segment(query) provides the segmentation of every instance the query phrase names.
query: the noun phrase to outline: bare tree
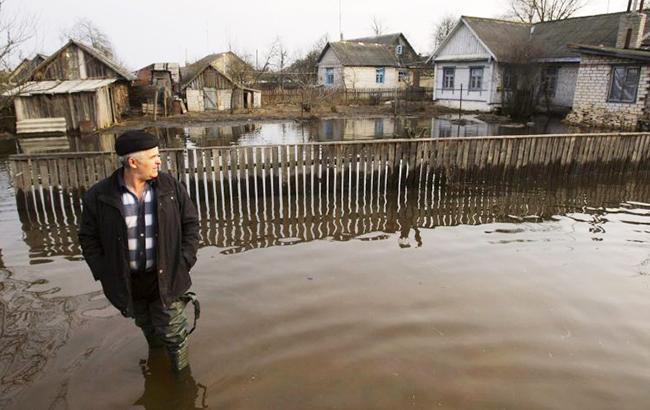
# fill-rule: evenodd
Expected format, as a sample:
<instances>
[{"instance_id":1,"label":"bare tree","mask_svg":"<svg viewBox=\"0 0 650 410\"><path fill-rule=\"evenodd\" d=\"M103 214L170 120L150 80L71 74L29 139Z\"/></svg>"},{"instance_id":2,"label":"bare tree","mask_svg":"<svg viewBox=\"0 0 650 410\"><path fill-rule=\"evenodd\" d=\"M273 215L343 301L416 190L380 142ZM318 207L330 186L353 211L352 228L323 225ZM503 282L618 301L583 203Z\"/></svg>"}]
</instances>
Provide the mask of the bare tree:
<instances>
[{"instance_id":1,"label":"bare tree","mask_svg":"<svg viewBox=\"0 0 650 410\"><path fill-rule=\"evenodd\" d=\"M35 32L36 22L34 16L26 16L14 14L7 10L7 0L0 0L0 129L7 130L11 130L15 124L15 119L11 110L15 96L26 85L25 80L28 78L21 79L17 85L15 80L9 81L15 58L17 54L22 54L22 49ZM11 91L11 95L3 95L6 91Z\"/></svg>"},{"instance_id":2,"label":"bare tree","mask_svg":"<svg viewBox=\"0 0 650 410\"><path fill-rule=\"evenodd\" d=\"M71 39L85 43L89 45L106 56L112 59L116 57L113 45L107 34L100 29L90 20L86 18L81 18L76 20L74 24L69 28L61 31L60 39L64 41Z\"/></svg>"},{"instance_id":3,"label":"bare tree","mask_svg":"<svg viewBox=\"0 0 650 410\"><path fill-rule=\"evenodd\" d=\"M35 25L33 17L26 16L24 17L12 14L7 10L6 0L0 0L0 70L8 70L13 64L13 57L20 49L33 35L35 31Z\"/></svg>"},{"instance_id":4,"label":"bare tree","mask_svg":"<svg viewBox=\"0 0 650 410\"><path fill-rule=\"evenodd\" d=\"M371 20L371 29L372 31L375 36L380 36L386 32L387 31L387 27L382 20L380 20L377 16L373 16Z\"/></svg>"},{"instance_id":5,"label":"bare tree","mask_svg":"<svg viewBox=\"0 0 650 410\"><path fill-rule=\"evenodd\" d=\"M434 26L433 35L433 45L434 50L438 48L441 44L451 32L457 23L458 21L458 17L454 15L448 14L438 19Z\"/></svg>"},{"instance_id":6,"label":"bare tree","mask_svg":"<svg viewBox=\"0 0 650 410\"><path fill-rule=\"evenodd\" d=\"M586 0L510 0L509 11L507 15L509 17L522 22L531 23L565 19L571 17L581 8L585 5Z\"/></svg>"},{"instance_id":7,"label":"bare tree","mask_svg":"<svg viewBox=\"0 0 650 410\"><path fill-rule=\"evenodd\" d=\"M231 105L230 112L233 113L235 108L235 99L237 91L244 85L253 84L257 84L262 76L270 71L274 59L278 54L279 45L277 39L270 46L263 58L263 64L258 69L254 69L251 56L246 53L236 53L241 58L231 60L227 67L227 74L232 81Z\"/></svg>"}]
</instances>

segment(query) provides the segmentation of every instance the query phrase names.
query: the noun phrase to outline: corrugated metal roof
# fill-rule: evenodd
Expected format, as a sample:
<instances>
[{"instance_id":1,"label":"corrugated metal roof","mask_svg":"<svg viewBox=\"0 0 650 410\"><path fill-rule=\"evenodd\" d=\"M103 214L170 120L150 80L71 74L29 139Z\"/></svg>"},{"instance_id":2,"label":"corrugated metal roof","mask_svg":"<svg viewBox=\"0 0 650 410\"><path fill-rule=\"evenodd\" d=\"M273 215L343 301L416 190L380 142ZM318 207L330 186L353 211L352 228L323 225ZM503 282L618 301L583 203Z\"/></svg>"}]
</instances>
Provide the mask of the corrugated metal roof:
<instances>
[{"instance_id":1,"label":"corrugated metal roof","mask_svg":"<svg viewBox=\"0 0 650 410\"><path fill-rule=\"evenodd\" d=\"M91 92L113 83L118 79L98 79L96 80L77 80L28 82L20 86L7 91L2 95L9 96L27 96L41 94L69 94L83 92Z\"/></svg>"}]
</instances>

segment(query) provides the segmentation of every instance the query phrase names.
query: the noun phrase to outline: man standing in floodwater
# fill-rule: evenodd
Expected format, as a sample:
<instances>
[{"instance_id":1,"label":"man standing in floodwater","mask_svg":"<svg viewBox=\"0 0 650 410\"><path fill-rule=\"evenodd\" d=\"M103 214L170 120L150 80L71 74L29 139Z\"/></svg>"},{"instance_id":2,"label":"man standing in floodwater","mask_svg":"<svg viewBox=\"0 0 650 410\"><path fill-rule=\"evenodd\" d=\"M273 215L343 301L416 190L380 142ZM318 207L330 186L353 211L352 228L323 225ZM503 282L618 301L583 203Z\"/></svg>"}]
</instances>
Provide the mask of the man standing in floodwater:
<instances>
[{"instance_id":1,"label":"man standing in floodwater","mask_svg":"<svg viewBox=\"0 0 650 410\"><path fill-rule=\"evenodd\" d=\"M167 347L173 370L180 371L188 365L187 322L184 311L187 300L186 293L191 285L189 271L196 261L199 239L199 230L197 212L185 188L171 175L158 171L161 163L157 137L143 131L130 131L119 136L114 146L122 166L110 176L91 187L84 197L82 219L79 236L84 257L95 279L100 280L106 297L125 317L134 317L136 325L143 331L150 348Z\"/></svg>"}]
</instances>

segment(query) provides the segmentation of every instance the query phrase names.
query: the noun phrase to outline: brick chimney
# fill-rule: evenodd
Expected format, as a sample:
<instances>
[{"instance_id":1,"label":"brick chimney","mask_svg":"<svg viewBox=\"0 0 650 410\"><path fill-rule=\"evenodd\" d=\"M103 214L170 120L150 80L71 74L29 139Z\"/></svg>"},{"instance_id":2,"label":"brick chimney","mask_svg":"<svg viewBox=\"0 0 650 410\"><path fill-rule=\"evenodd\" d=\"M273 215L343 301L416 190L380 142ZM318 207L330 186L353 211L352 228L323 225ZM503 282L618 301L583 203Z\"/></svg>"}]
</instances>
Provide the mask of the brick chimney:
<instances>
[{"instance_id":1,"label":"brick chimney","mask_svg":"<svg viewBox=\"0 0 650 410\"><path fill-rule=\"evenodd\" d=\"M647 16L642 12L644 3L642 0L640 6L638 0L629 0L627 13L620 16L616 44L616 48L639 48L641 45L645 29Z\"/></svg>"}]
</instances>

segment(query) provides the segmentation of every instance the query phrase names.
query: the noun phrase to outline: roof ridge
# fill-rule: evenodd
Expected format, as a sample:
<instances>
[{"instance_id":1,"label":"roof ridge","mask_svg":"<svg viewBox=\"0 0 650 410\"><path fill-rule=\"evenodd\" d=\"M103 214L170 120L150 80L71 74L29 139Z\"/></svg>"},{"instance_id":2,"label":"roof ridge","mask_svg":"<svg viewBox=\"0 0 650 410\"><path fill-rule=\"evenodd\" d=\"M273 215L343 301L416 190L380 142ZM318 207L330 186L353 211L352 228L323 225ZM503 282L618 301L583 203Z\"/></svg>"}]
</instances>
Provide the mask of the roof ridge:
<instances>
[{"instance_id":1,"label":"roof ridge","mask_svg":"<svg viewBox=\"0 0 650 410\"><path fill-rule=\"evenodd\" d=\"M570 17L563 19L559 19L533 23L534 25L538 25L552 23L565 22L563 21L582 19L589 18L606 16L611 15L620 15L629 13L625 11L623 12L608 13L604 13L582 16L576 16Z\"/></svg>"},{"instance_id":2,"label":"roof ridge","mask_svg":"<svg viewBox=\"0 0 650 410\"><path fill-rule=\"evenodd\" d=\"M511 20L505 19L491 18L487 17L467 16L464 15L460 18L467 19L482 20L512 24L527 26L532 26L533 24L534 23L529 23Z\"/></svg>"}]
</instances>

